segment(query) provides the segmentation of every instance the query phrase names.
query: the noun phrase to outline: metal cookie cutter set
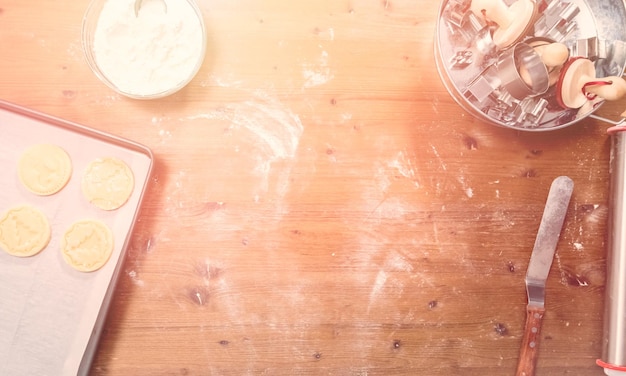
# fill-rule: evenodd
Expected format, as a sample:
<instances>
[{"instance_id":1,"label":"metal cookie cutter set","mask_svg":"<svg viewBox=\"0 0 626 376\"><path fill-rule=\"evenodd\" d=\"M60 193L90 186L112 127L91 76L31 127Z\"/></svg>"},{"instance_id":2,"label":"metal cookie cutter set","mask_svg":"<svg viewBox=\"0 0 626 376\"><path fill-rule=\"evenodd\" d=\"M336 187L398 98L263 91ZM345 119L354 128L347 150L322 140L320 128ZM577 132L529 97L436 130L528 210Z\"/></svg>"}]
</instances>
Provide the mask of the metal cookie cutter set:
<instances>
[{"instance_id":1,"label":"metal cookie cutter set","mask_svg":"<svg viewBox=\"0 0 626 376\"><path fill-rule=\"evenodd\" d=\"M444 0L441 5L435 37L435 60L444 85L459 105L476 117L496 125L530 131L544 131L569 126L592 114L606 100L616 100L626 95L626 82L622 77L626 60L626 30L623 26L626 19L626 5L624 1L597 0Z\"/></svg>"}]
</instances>

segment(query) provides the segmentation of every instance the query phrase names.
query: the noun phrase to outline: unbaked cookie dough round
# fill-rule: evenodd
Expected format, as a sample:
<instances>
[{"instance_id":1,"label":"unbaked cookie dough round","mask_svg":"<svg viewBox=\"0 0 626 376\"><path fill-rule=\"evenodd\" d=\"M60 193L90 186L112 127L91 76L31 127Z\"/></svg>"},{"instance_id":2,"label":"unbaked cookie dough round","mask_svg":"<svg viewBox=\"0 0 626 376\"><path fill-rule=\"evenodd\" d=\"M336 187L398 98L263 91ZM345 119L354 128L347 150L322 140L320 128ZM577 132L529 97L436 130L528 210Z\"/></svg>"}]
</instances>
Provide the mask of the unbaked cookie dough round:
<instances>
[{"instance_id":1,"label":"unbaked cookie dough round","mask_svg":"<svg viewBox=\"0 0 626 376\"><path fill-rule=\"evenodd\" d=\"M26 189L35 194L43 196L47 196L57 193L66 185L70 178L72 173L72 165L70 157L61 147L50 144L38 144L30 147L24 151L18 162L18 175L19 179Z\"/></svg>"},{"instance_id":2,"label":"unbaked cookie dough round","mask_svg":"<svg viewBox=\"0 0 626 376\"><path fill-rule=\"evenodd\" d=\"M61 249L63 257L67 264L79 271L84 272L91 272L99 269L106 264L112 253L114 245L112 232L106 224L97 220L86 219L78 221L72 224L64 234L61 240Z\"/></svg>"},{"instance_id":3,"label":"unbaked cookie dough round","mask_svg":"<svg viewBox=\"0 0 626 376\"><path fill-rule=\"evenodd\" d=\"M41 211L30 205L22 205L11 208L0 217L0 247L13 256L23 257L27 257L35 255L42 251L49 243L51 236L51 230L49 222L45 215Z\"/></svg>"},{"instance_id":4,"label":"unbaked cookie dough round","mask_svg":"<svg viewBox=\"0 0 626 376\"><path fill-rule=\"evenodd\" d=\"M87 200L96 206L104 210L114 210L119 208L126 203L132 193L134 186L134 177L132 172L128 165L120 159L110 157L108 158L99 158L91 162L84 173L82 181L82 190Z\"/></svg>"}]
</instances>

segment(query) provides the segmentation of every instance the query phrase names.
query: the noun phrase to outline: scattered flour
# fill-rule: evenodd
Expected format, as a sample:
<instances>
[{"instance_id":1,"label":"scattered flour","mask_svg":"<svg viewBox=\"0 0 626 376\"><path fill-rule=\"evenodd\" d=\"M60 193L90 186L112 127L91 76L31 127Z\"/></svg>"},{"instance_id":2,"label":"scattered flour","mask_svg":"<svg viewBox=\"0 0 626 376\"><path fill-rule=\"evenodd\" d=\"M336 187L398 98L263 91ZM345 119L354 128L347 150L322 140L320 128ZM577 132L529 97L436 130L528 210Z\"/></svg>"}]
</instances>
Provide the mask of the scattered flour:
<instances>
[{"instance_id":1,"label":"scattered flour","mask_svg":"<svg viewBox=\"0 0 626 376\"><path fill-rule=\"evenodd\" d=\"M386 271L382 270L380 270L377 275L369 297L368 311L368 313L372 304L381 292L384 286L387 281L388 276Z\"/></svg>"},{"instance_id":2,"label":"scattered flour","mask_svg":"<svg viewBox=\"0 0 626 376\"><path fill-rule=\"evenodd\" d=\"M399 151L395 158L387 163L388 167L393 168L404 177L412 181L416 188L420 188L421 186L419 179L416 173L416 167L415 167L411 157L404 151Z\"/></svg>"},{"instance_id":3,"label":"scattered flour","mask_svg":"<svg viewBox=\"0 0 626 376\"><path fill-rule=\"evenodd\" d=\"M137 16L134 10L134 0L107 0L104 4L97 23L93 38L93 56L104 76L117 88L133 96L154 96L168 91L189 81L199 68L203 60L205 47L203 22L192 5L187 1L160 0L165 2L167 10L157 1L145 1Z\"/></svg>"},{"instance_id":4,"label":"scattered flour","mask_svg":"<svg viewBox=\"0 0 626 376\"><path fill-rule=\"evenodd\" d=\"M170 123L178 122L183 123L201 120L214 121L228 127L229 140L233 141L234 152L241 153L240 162L246 165L249 192L257 204L269 200L278 220L287 210L287 203L282 200L290 188L291 182L290 177L299 145L304 129L301 119L287 106L266 92L240 89L250 98L242 102L235 102L219 107L175 118L167 118L153 117L152 123L160 127L161 121L166 120ZM199 204L193 202L187 191L185 173L180 171L184 174L179 177L180 185L172 188L166 199L168 203L167 209L173 217L183 212L182 208ZM163 138L170 137L166 129L159 128L158 133ZM200 200L200 205L209 199Z\"/></svg>"},{"instance_id":5,"label":"scattered flour","mask_svg":"<svg viewBox=\"0 0 626 376\"><path fill-rule=\"evenodd\" d=\"M133 270L132 270L128 272L128 275L131 280L135 285L140 286L144 286L144 281L138 278L137 276L137 272Z\"/></svg>"},{"instance_id":6,"label":"scattered flour","mask_svg":"<svg viewBox=\"0 0 626 376\"><path fill-rule=\"evenodd\" d=\"M304 84L304 88L309 88L317 86L324 84L328 82L334 78L334 74L333 74L329 65L329 56L326 51L322 51L321 55L317 62L313 64L307 63L303 65L303 70L302 74L305 80Z\"/></svg>"}]
</instances>

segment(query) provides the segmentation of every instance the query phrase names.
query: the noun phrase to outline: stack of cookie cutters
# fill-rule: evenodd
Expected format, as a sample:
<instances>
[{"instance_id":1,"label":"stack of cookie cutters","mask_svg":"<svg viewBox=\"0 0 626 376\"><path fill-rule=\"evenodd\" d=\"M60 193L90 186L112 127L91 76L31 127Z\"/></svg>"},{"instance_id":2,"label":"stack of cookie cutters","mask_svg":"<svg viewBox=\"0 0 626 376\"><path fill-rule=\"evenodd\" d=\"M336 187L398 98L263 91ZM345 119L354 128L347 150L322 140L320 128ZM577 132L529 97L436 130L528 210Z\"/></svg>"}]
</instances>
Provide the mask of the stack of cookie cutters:
<instances>
[{"instance_id":1,"label":"stack of cookie cutters","mask_svg":"<svg viewBox=\"0 0 626 376\"><path fill-rule=\"evenodd\" d=\"M608 123L611 141L610 184L607 254L607 272L602 357L596 361L608 376L626 376L626 232L626 152L626 110L619 121L613 121L594 114L606 100L616 100L626 96L626 82L623 78L626 59L626 1L601 0L442 0L435 34L434 51L436 64L444 86L457 103L474 117L486 123L517 130L535 132L554 130L574 125L588 117ZM552 60L543 58L541 50L545 46L560 46L555 51L566 51L567 57L551 65ZM615 91L610 94L599 94L605 87Z\"/></svg>"},{"instance_id":2,"label":"stack of cookie cutters","mask_svg":"<svg viewBox=\"0 0 626 376\"><path fill-rule=\"evenodd\" d=\"M435 59L440 76L447 90L459 105L475 117L490 124L529 131L544 131L570 126L589 116L599 117L593 114L603 104L603 98L587 99L581 106L564 107L559 97L566 65L549 66L539 50L544 46L554 44L566 48L567 58L583 58L592 64L592 77L622 76L626 62L626 29L620 26L626 22L626 4L622 1L586 0L444 0L441 5L435 35Z\"/></svg>"}]
</instances>

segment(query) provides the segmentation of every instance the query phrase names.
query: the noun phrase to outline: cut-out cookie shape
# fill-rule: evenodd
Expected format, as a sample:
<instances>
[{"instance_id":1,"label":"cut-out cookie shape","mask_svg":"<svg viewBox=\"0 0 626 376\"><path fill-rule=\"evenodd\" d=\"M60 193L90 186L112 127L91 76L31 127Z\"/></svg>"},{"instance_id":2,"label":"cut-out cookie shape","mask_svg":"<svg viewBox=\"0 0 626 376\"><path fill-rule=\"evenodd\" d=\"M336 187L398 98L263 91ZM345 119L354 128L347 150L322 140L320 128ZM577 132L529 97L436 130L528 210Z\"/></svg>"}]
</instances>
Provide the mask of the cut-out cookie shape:
<instances>
[{"instance_id":1,"label":"cut-out cookie shape","mask_svg":"<svg viewBox=\"0 0 626 376\"><path fill-rule=\"evenodd\" d=\"M29 257L37 254L43 250L49 243L51 236L51 230L49 222L45 215L39 210L29 205L22 205L11 208L0 217L0 247L13 256L24 257Z\"/></svg>"},{"instance_id":2,"label":"cut-out cookie shape","mask_svg":"<svg viewBox=\"0 0 626 376\"><path fill-rule=\"evenodd\" d=\"M64 234L61 240L61 252L66 263L75 269L82 272L91 272L99 269L106 264L112 253L114 246L113 234L107 225L102 222L95 220L83 220L73 223Z\"/></svg>"},{"instance_id":3,"label":"cut-out cookie shape","mask_svg":"<svg viewBox=\"0 0 626 376\"><path fill-rule=\"evenodd\" d=\"M87 200L96 206L104 210L114 210L119 208L126 203L132 193L134 186L134 177L132 172L128 165L120 159L114 158L98 158L89 164L83 176L82 183L82 191Z\"/></svg>"},{"instance_id":4,"label":"cut-out cookie shape","mask_svg":"<svg viewBox=\"0 0 626 376\"><path fill-rule=\"evenodd\" d=\"M72 173L72 165L70 157L61 147L50 144L39 144L30 147L23 153L18 162L18 175L19 179L26 189L35 194L43 196L47 196L57 193L66 185L70 178Z\"/></svg>"}]
</instances>

